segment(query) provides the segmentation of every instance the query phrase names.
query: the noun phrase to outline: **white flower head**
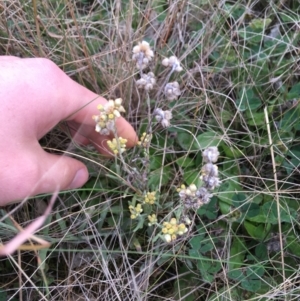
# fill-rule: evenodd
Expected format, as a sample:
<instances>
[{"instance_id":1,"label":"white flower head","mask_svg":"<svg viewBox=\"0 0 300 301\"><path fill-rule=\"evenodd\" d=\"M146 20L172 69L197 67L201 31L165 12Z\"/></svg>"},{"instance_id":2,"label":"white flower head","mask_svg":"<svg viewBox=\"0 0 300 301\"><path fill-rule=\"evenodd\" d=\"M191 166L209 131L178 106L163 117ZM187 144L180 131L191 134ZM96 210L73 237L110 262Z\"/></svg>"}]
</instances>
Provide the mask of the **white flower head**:
<instances>
[{"instance_id":1,"label":"white flower head","mask_svg":"<svg viewBox=\"0 0 300 301\"><path fill-rule=\"evenodd\" d=\"M99 133L104 136L106 136L110 135L110 130L108 128L104 128L100 130Z\"/></svg>"},{"instance_id":2,"label":"white flower head","mask_svg":"<svg viewBox=\"0 0 300 301\"><path fill-rule=\"evenodd\" d=\"M209 190L213 190L217 187L220 186L221 182L218 177L211 176L207 175L204 175L199 178L204 182L204 186Z\"/></svg>"},{"instance_id":3,"label":"white flower head","mask_svg":"<svg viewBox=\"0 0 300 301\"><path fill-rule=\"evenodd\" d=\"M215 165L211 163L207 163L202 167L201 172L202 173L200 174L209 176L214 177L218 177L218 169L217 165Z\"/></svg>"},{"instance_id":4,"label":"white flower head","mask_svg":"<svg viewBox=\"0 0 300 301\"><path fill-rule=\"evenodd\" d=\"M114 131L115 127L115 122L113 120L109 120L108 122L107 120L106 126L107 130L112 131ZM110 133L109 131L108 133Z\"/></svg>"},{"instance_id":5,"label":"white flower head","mask_svg":"<svg viewBox=\"0 0 300 301\"><path fill-rule=\"evenodd\" d=\"M204 183L206 188L210 190L212 190L219 186L221 182L218 177L218 167L215 165L211 163L207 163L202 167L201 171L201 175L200 178Z\"/></svg>"},{"instance_id":6,"label":"white flower head","mask_svg":"<svg viewBox=\"0 0 300 301\"><path fill-rule=\"evenodd\" d=\"M163 59L162 64L167 67L172 67L174 71L179 72L180 72L184 69L180 66L180 63L177 57L175 56L170 56L172 57Z\"/></svg>"},{"instance_id":7,"label":"white flower head","mask_svg":"<svg viewBox=\"0 0 300 301\"><path fill-rule=\"evenodd\" d=\"M148 74L144 74L144 72L141 76L141 79L137 80L137 82L136 83L138 88L141 88L147 90L145 91L150 91L154 86L156 82L155 76L153 72L149 72Z\"/></svg>"},{"instance_id":8,"label":"white flower head","mask_svg":"<svg viewBox=\"0 0 300 301\"><path fill-rule=\"evenodd\" d=\"M170 243L172 240L172 238L170 234L166 234L165 233L164 238L167 243Z\"/></svg>"},{"instance_id":9,"label":"white flower head","mask_svg":"<svg viewBox=\"0 0 300 301\"><path fill-rule=\"evenodd\" d=\"M218 157L220 154L217 147L207 147L202 153L202 155L204 162L210 162L214 163L217 162L218 158Z\"/></svg>"},{"instance_id":10,"label":"white flower head","mask_svg":"<svg viewBox=\"0 0 300 301\"><path fill-rule=\"evenodd\" d=\"M166 119L164 119L161 121L161 125L165 128L169 127L170 125L170 121Z\"/></svg>"},{"instance_id":11,"label":"white flower head","mask_svg":"<svg viewBox=\"0 0 300 301\"><path fill-rule=\"evenodd\" d=\"M201 204L205 204L209 203L210 199L212 196L205 187L200 187L196 192L196 194L195 192L197 199L198 197L198 203Z\"/></svg>"},{"instance_id":12,"label":"white flower head","mask_svg":"<svg viewBox=\"0 0 300 301\"><path fill-rule=\"evenodd\" d=\"M170 100L174 100L178 98L178 95L179 97L181 93L180 88L178 82L174 81L176 82L173 82L167 83L164 89L164 93L167 99Z\"/></svg>"},{"instance_id":13,"label":"white flower head","mask_svg":"<svg viewBox=\"0 0 300 301\"><path fill-rule=\"evenodd\" d=\"M162 119L164 119L164 111L162 109L158 108L156 108L153 113L153 114L155 118L158 122L161 122Z\"/></svg>"},{"instance_id":14,"label":"white flower head","mask_svg":"<svg viewBox=\"0 0 300 301\"><path fill-rule=\"evenodd\" d=\"M169 126L170 124L170 120L172 119L172 115L171 111L168 110L164 111L162 109L158 108L154 110L153 114L156 120L165 128Z\"/></svg>"},{"instance_id":15,"label":"white flower head","mask_svg":"<svg viewBox=\"0 0 300 301\"><path fill-rule=\"evenodd\" d=\"M171 111L167 110L165 111L164 112L164 119L171 120L172 119L172 115Z\"/></svg>"},{"instance_id":16,"label":"white flower head","mask_svg":"<svg viewBox=\"0 0 300 301\"><path fill-rule=\"evenodd\" d=\"M142 69L146 68L152 59L154 55L154 53L150 47L149 43L145 41L141 41L143 42L139 42L138 45L134 46L133 49L133 54L132 59L137 62L136 63L137 68Z\"/></svg>"}]
</instances>

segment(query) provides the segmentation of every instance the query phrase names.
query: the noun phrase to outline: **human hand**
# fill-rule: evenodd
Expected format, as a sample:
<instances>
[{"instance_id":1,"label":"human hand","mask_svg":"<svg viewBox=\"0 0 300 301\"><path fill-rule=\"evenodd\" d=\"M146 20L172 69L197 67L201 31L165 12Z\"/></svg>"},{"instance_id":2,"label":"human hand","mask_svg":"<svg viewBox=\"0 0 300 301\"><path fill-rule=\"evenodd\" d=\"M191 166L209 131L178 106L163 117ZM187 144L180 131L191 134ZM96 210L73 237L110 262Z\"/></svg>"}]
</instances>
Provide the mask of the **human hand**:
<instances>
[{"instance_id":1,"label":"human hand","mask_svg":"<svg viewBox=\"0 0 300 301\"><path fill-rule=\"evenodd\" d=\"M91 143L102 153L107 154L106 136L102 136L95 132L95 123L91 117L98 114L97 104L105 104L106 100L93 92L75 82L71 79L50 60L40 58L28 59L22 59L14 57L5 56L0 58L0 99L1 103L0 110L0 166L1 170L0 185L0 206L42 193L50 193L58 190L74 189L83 185L88 180L88 172L86 166L81 162L69 157L50 154L44 151L38 141L42 137L62 120L67 120L75 142L85 145ZM118 136L128 139L127 147L132 147L137 141L136 133L132 127L124 118L120 117L116 122Z\"/></svg>"}]
</instances>

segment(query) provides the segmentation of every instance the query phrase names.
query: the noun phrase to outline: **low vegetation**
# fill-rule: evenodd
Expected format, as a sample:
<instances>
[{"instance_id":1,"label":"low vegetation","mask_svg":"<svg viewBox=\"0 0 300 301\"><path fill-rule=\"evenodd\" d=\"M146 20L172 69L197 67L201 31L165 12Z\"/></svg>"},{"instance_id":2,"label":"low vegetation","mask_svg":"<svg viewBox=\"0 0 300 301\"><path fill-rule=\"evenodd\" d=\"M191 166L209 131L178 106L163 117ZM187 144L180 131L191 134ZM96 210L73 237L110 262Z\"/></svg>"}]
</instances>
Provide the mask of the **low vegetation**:
<instances>
[{"instance_id":1,"label":"low vegetation","mask_svg":"<svg viewBox=\"0 0 300 301\"><path fill-rule=\"evenodd\" d=\"M86 162L90 172L90 180L80 189L60 193L51 214L36 235L52 244L46 249L21 251L0 260L0 300L180 300L184 301L267 300L299 300L299 267L300 260L299 223L300 108L299 57L300 38L299 21L300 8L298 1L278 1L152 0L146 1L56 0L34 1L12 0L0 4L0 54L24 57L45 57L51 59L76 81L112 101L110 108L99 107L99 116L94 116L96 130L101 133L114 132L114 121L121 114L134 126L140 139L136 147L125 150L126 140L116 136L109 143L114 154L112 159L103 158L92 147L84 148L76 144L57 128L40 141L46 150L75 157ZM13 238L18 231L12 222L12 218L23 227L43 213L50 195L42 195L28 200L22 208L11 206L0 209L0 237L3 244Z\"/></svg>"}]
</instances>

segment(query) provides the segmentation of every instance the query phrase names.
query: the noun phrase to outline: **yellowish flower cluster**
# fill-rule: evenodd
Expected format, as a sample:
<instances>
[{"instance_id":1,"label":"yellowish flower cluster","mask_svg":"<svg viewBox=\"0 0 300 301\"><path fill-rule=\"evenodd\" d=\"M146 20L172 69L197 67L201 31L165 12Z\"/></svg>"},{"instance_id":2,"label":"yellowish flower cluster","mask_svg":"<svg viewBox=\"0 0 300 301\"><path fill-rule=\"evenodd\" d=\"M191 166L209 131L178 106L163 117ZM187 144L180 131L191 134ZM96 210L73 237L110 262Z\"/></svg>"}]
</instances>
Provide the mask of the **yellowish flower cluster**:
<instances>
[{"instance_id":1,"label":"yellowish flower cluster","mask_svg":"<svg viewBox=\"0 0 300 301\"><path fill-rule=\"evenodd\" d=\"M177 189L177 193L178 192L182 194L184 194L190 196L196 196L196 194L197 188L195 184L188 185L190 186L187 189L186 187L183 183L180 188Z\"/></svg>"},{"instance_id":2,"label":"yellowish flower cluster","mask_svg":"<svg viewBox=\"0 0 300 301\"><path fill-rule=\"evenodd\" d=\"M202 205L207 203L210 201L211 195L205 187L203 187L197 188L196 184L192 184L187 187L185 185L181 185L181 187L177 189L177 191L184 205L187 209L192 208L196 210L202 206Z\"/></svg>"},{"instance_id":3,"label":"yellowish flower cluster","mask_svg":"<svg viewBox=\"0 0 300 301\"><path fill-rule=\"evenodd\" d=\"M109 147L112 151L113 153L117 155L119 152L122 153L126 150L126 147L127 139L120 137L118 138L113 138L113 140L108 140L107 143Z\"/></svg>"},{"instance_id":4,"label":"yellowish flower cluster","mask_svg":"<svg viewBox=\"0 0 300 301\"><path fill-rule=\"evenodd\" d=\"M164 238L166 242L168 242L175 241L177 238L177 236L180 236L187 232L188 230L185 224L181 223L179 224L176 218L171 218L170 222L164 222L163 224L162 233L164 234Z\"/></svg>"},{"instance_id":5,"label":"yellowish flower cluster","mask_svg":"<svg viewBox=\"0 0 300 301\"><path fill-rule=\"evenodd\" d=\"M130 218L132 219L136 219L143 211L141 204L137 204L136 207L135 207L131 205L130 204L129 209L131 214Z\"/></svg>"},{"instance_id":6,"label":"yellowish flower cluster","mask_svg":"<svg viewBox=\"0 0 300 301\"><path fill-rule=\"evenodd\" d=\"M158 220L157 221L157 216L154 214L150 215L148 215L148 219L149 221L148 226L151 226L156 224Z\"/></svg>"},{"instance_id":7,"label":"yellowish flower cluster","mask_svg":"<svg viewBox=\"0 0 300 301\"><path fill-rule=\"evenodd\" d=\"M147 192L147 193L144 198L144 202L148 204L153 205L155 202L156 198L155 194L156 196L156 191L152 192Z\"/></svg>"},{"instance_id":8,"label":"yellowish flower cluster","mask_svg":"<svg viewBox=\"0 0 300 301\"><path fill-rule=\"evenodd\" d=\"M140 138L140 139L137 144L140 146L144 146L142 147L147 148L150 144L152 137L152 135L150 134L146 134L146 132L144 132Z\"/></svg>"},{"instance_id":9,"label":"yellowish flower cluster","mask_svg":"<svg viewBox=\"0 0 300 301\"><path fill-rule=\"evenodd\" d=\"M104 105L100 104L96 107L99 111L99 115L96 115L92 116L93 119L96 123L95 131L98 132L103 135L109 135L111 130L112 132L115 128L115 119L121 116L120 112L121 113L126 111L122 105L122 99L120 98L115 99L117 100L110 100Z\"/></svg>"}]
</instances>

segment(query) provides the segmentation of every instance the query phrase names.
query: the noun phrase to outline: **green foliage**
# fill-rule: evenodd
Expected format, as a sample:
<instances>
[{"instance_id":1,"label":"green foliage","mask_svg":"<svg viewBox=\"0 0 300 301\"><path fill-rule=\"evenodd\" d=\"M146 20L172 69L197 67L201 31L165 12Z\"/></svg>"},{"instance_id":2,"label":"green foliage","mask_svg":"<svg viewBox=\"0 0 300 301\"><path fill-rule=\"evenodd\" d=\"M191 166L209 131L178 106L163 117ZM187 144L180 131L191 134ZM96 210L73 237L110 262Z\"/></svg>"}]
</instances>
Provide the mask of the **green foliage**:
<instances>
[{"instance_id":1,"label":"green foliage","mask_svg":"<svg viewBox=\"0 0 300 301\"><path fill-rule=\"evenodd\" d=\"M299 294L297 275L300 261L299 186L300 89L299 78L299 5L294 1L278 2L262 1L176 1L172 3L166 0L109 2L85 0L71 2L47 0L38 3L38 19L30 5L21 6L14 0L0 23L0 53L28 57L44 56L53 60L76 81L106 97L122 97L127 107L127 117L140 135L145 132L154 134L149 148L136 147L113 159L101 158L97 152L78 148L73 153L88 164L90 179L81 190L61 193L54 211L37 235L53 243L50 248L37 253L21 252L21 265L14 254L13 260L3 259L0 264L1 280L0 300L16 300L15 294L20 283L18 278L22 270L22 281L30 279L33 283L26 282L20 289L25 296L30 285L35 292L29 300L53 299L106 298L98 293L105 291L108 296L116 295L123 300L160 300L164 298L189 301L196 300L222 301L229 300L290 300ZM162 225L172 217L179 219L183 216L182 203L177 191L180 184L201 186L202 151L209 146L217 146L221 154L217 164L222 184L212 192L211 200L190 214L191 223L186 234L169 243L162 240ZM132 60L132 46L143 39L155 46L155 56L149 68L157 75L156 87L148 96L135 87L139 74ZM37 205L30 201L22 210L10 208L0 211L1 238L5 243L18 232L8 213L21 225L37 217L34 209ZM172 81L178 80L182 93L180 98L167 102L160 87L168 78ZM156 107L172 110L173 117L170 128L164 128L155 122L152 113ZM161 59L176 54L185 71L173 74L161 66ZM141 203L144 211L132 220L128 205L134 206ZM157 191L154 204L142 204L148 191ZM157 214L158 222L148 227L148 214ZM61 147L56 135L53 149ZM39 196L37 202L48 197Z\"/></svg>"}]
</instances>

